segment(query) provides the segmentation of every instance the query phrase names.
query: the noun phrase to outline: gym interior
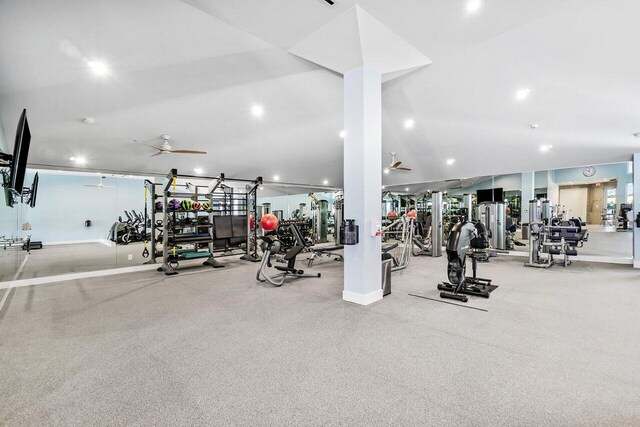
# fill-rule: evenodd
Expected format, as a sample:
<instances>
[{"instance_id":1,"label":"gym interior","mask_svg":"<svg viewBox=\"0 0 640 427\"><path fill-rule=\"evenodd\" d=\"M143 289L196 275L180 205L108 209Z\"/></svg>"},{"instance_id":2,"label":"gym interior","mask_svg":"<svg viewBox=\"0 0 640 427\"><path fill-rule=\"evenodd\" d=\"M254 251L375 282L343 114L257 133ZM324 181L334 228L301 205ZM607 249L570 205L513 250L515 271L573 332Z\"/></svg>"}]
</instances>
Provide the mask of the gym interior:
<instances>
[{"instance_id":1,"label":"gym interior","mask_svg":"<svg viewBox=\"0 0 640 427\"><path fill-rule=\"evenodd\" d=\"M402 0L278 0L51 1L0 2L0 166L3 195L0 216L0 425L551 425L640 425L640 106L638 1Z\"/></svg>"}]
</instances>

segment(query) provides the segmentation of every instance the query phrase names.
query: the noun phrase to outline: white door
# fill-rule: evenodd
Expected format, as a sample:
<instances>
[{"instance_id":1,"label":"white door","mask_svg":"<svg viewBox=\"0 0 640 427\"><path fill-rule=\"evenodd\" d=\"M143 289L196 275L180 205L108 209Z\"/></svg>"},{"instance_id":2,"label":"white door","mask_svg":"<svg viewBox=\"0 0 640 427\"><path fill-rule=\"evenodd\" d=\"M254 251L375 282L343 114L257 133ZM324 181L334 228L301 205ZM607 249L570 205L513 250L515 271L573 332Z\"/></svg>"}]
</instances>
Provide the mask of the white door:
<instances>
[{"instance_id":1,"label":"white door","mask_svg":"<svg viewBox=\"0 0 640 427\"><path fill-rule=\"evenodd\" d=\"M574 217L578 218L579 216L585 222L587 218L587 212L588 188L560 188L560 202L561 210L565 210L568 214L569 218Z\"/></svg>"}]
</instances>

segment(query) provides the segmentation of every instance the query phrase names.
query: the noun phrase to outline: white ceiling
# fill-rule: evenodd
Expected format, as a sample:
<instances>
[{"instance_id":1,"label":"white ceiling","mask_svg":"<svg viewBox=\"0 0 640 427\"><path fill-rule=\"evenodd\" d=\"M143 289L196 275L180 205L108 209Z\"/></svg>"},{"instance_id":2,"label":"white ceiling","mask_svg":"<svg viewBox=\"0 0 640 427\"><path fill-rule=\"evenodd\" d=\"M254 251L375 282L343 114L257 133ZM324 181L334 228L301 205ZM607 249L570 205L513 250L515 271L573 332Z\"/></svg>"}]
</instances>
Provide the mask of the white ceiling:
<instances>
[{"instance_id":1,"label":"white ceiling","mask_svg":"<svg viewBox=\"0 0 640 427\"><path fill-rule=\"evenodd\" d=\"M229 176L270 178L277 173L286 182L342 184L342 83L339 75L292 55L286 50L356 3L432 60L433 64L383 85L383 161L389 163L388 151L394 151L414 172L384 175L384 184L393 185L626 160L640 148L640 141L630 135L640 130L640 55L636 54L640 39L640 3L636 0L485 0L478 14L465 13L466 0L338 0L333 8L321 0L182 0L20 0L0 0L0 119L10 142L22 107L28 107L32 136L31 163L69 166L69 156L87 156L88 168L165 174L172 166L190 174L196 165L209 174L224 172ZM207 156L172 155L149 158L154 151L131 141L153 139L163 133L171 134L174 147L207 150ZM103 59L112 69L109 78L97 78L88 71L86 59ZM521 87L531 88L531 96L523 102L514 101L514 92ZM253 104L263 105L266 114L258 120L250 114ZM408 132L402 124L408 118L414 118L416 126ZM538 151L541 144L554 145L546 155ZM82 117L94 117L95 125L82 124ZM451 167L444 163L449 157L457 160ZM538 122L536 131L528 126Z\"/></svg>"}]
</instances>

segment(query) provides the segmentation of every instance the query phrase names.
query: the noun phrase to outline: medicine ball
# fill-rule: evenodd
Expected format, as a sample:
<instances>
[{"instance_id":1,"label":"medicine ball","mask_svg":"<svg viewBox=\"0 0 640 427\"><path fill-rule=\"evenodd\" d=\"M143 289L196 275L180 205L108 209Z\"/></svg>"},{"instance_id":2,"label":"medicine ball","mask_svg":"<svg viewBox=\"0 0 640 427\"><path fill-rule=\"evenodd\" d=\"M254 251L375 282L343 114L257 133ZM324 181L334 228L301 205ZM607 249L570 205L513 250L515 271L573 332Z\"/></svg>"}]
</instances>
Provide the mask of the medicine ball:
<instances>
[{"instance_id":1,"label":"medicine ball","mask_svg":"<svg viewBox=\"0 0 640 427\"><path fill-rule=\"evenodd\" d=\"M279 224L278 218L275 215L271 214L265 214L261 219L260 224L264 231L272 231L276 230Z\"/></svg>"},{"instance_id":2,"label":"medicine ball","mask_svg":"<svg viewBox=\"0 0 640 427\"><path fill-rule=\"evenodd\" d=\"M192 202L189 200L183 200L180 204L180 208L183 210L190 210L191 208Z\"/></svg>"},{"instance_id":3,"label":"medicine ball","mask_svg":"<svg viewBox=\"0 0 640 427\"><path fill-rule=\"evenodd\" d=\"M155 210L158 211L162 211L163 209L163 202L161 201L156 201L155 206Z\"/></svg>"},{"instance_id":4,"label":"medicine ball","mask_svg":"<svg viewBox=\"0 0 640 427\"><path fill-rule=\"evenodd\" d=\"M202 205L198 202L196 201L191 203L191 208L193 211L197 211L200 210L201 206Z\"/></svg>"},{"instance_id":5,"label":"medicine ball","mask_svg":"<svg viewBox=\"0 0 640 427\"><path fill-rule=\"evenodd\" d=\"M387 218L390 219L395 219L399 216L398 215L395 211L391 211L387 214Z\"/></svg>"},{"instance_id":6,"label":"medicine ball","mask_svg":"<svg viewBox=\"0 0 640 427\"><path fill-rule=\"evenodd\" d=\"M413 210L410 210L406 215L407 218L412 218L416 219L417 217L417 212Z\"/></svg>"},{"instance_id":7,"label":"medicine ball","mask_svg":"<svg viewBox=\"0 0 640 427\"><path fill-rule=\"evenodd\" d=\"M205 201L202 205L202 209L209 212L212 210L212 206L210 202L209 201Z\"/></svg>"},{"instance_id":8,"label":"medicine ball","mask_svg":"<svg viewBox=\"0 0 640 427\"><path fill-rule=\"evenodd\" d=\"M177 210L180 209L180 201L177 200L177 199L173 199L169 201L169 209L173 210Z\"/></svg>"}]
</instances>

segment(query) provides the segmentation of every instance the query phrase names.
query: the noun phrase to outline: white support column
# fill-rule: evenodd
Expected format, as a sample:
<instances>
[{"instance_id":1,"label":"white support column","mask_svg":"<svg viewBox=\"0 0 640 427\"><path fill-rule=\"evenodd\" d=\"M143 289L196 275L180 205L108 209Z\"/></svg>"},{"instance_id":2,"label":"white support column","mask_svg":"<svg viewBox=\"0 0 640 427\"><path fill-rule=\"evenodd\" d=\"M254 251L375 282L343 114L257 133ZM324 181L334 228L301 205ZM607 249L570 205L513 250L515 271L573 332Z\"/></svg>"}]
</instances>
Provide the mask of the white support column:
<instances>
[{"instance_id":1,"label":"white support column","mask_svg":"<svg viewBox=\"0 0 640 427\"><path fill-rule=\"evenodd\" d=\"M380 221L381 186L382 182L381 169L381 73L371 68L361 66L344 74L344 124L345 128L344 151L344 173L345 219L355 219L359 229L359 244L344 247L344 283L343 300L365 305L383 298L381 286L381 236L375 237L371 235L373 225Z\"/></svg>"},{"instance_id":2,"label":"white support column","mask_svg":"<svg viewBox=\"0 0 640 427\"><path fill-rule=\"evenodd\" d=\"M633 219L632 223L633 231L633 262L634 268L640 268L640 228L637 226L636 221L637 216L640 211L640 153L635 153L633 156Z\"/></svg>"},{"instance_id":3,"label":"white support column","mask_svg":"<svg viewBox=\"0 0 640 427\"><path fill-rule=\"evenodd\" d=\"M381 87L382 83L431 64L431 60L357 5L354 5L296 43L288 52L344 75L344 128L345 132L344 149L344 219L354 219L359 228L359 244L344 247L344 284L343 299L363 305L382 299L382 289L381 236L372 236L372 226L381 221L381 187L382 183L381 132Z\"/></svg>"},{"instance_id":4,"label":"white support column","mask_svg":"<svg viewBox=\"0 0 640 427\"><path fill-rule=\"evenodd\" d=\"M529 201L535 198L535 172L523 172L521 180L522 189L521 210L521 223L529 223Z\"/></svg>"}]
</instances>

